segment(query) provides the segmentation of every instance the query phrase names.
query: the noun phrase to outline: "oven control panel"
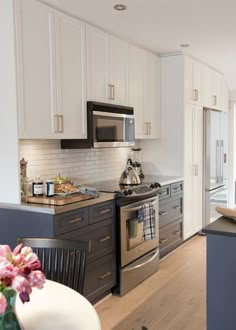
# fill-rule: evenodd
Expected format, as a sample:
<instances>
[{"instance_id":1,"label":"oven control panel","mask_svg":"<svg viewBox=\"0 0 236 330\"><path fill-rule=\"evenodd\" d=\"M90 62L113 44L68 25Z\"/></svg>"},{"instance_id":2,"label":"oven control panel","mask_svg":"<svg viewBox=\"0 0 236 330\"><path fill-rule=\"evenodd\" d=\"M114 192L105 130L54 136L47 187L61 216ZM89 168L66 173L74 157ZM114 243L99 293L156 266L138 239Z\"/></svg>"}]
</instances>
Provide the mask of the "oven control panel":
<instances>
[{"instance_id":1,"label":"oven control panel","mask_svg":"<svg viewBox=\"0 0 236 330\"><path fill-rule=\"evenodd\" d=\"M155 182L153 183L147 184L143 184L136 186L128 186L122 187L124 188L117 192L117 197L129 197L127 198L136 197L140 197L150 195L150 193L152 194L156 194L159 192L160 188L161 187L159 183Z\"/></svg>"}]
</instances>

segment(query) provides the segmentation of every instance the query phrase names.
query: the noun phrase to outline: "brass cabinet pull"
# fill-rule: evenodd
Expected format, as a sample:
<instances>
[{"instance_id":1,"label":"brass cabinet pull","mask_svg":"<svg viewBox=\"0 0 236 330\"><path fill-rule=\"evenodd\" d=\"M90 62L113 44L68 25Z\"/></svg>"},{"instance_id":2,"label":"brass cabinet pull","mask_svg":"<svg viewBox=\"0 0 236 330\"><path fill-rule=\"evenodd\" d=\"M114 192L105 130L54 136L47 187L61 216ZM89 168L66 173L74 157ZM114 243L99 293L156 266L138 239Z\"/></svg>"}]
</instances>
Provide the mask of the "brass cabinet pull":
<instances>
[{"instance_id":1,"label":"brass cabinet pull","mask_svg":"<svg viewBox=\"0 0 236 330\"><path fill-rule=\"evenodd\" d=\"M57 115L58 119L58 133L63 133L64 132L64 128L63 115Z\"/></svg>"},{"instance_id":2,"label":"brass cabinet pull","mask_svg":"<svg viewBox=\"0 0 236 330\"><path fill-rule=\"evenodd\" d=\"M182 234L181 233L181 231L179 230L177 230L172 233L176 235Z\"/></svg>"},{"instance_id":3,"label":"brass cabinet pull","mask_svg":"<svg viewBox=\"0 0 236 330\"><path fill-rule=\"evenodd\" d=\"M166 238L160 238L159 241L160 244L162 244L168 241L168 239Z\"/></svg>"},{"instance_id":4,"label":"brass cabinet pull","mask_svg":"<svg viewBox=\"0 0 236 330\"><path fill-rule=\"evenodd\" d=\"M108 84L109 88L109 95L108 99L113 100L115 99L115 85L113 84Z\"/></svg>"},{"instance_id":5,"label":"brass cabinet pull","mask_svg":"<svg viewBox=\"0 0 236 330\"><path fill-rule=\"evenodd\" d=\"M108 240L112 238L109 236L105 236L105 237L100 239L100 242L103 242Z\"/></svg>"},{"instance_id":6,"label":"brass cabinet pull","mask_svg":"<svg viewBox=\"0 0 236 330\"><path fill-rule=\"evenodd\" d=\"M193 165L193 174L194 176L198 176L198 165Z\"/></svg>"},{"instance_id":7,"label":"brass cabinet pull","mask_svg":"<svg viewBox=\"0 0 236 330\"><path fill-rule=\"evenodd\" d=\"M216 106L217 104L217 96L215 95L213 95L213 106Z\"/></svg>"},{"instance_id":8,"label":"brass cabinet pull","mask_svg":"<svg viewBox=\"0 0 236 330\"><path fill-rule=\"evenodd\" d=\"M193 89L193 99L194 101L198 101L198 89Z\"/></svg>"},{"instance_id":9,"label":"brass cabinet pull","mask_svg":"<svg viewBox=\"0 0 236 330\"><path fill-rule=\"evenodd\" d=\"M112 274L110 273L112 272L106 272L106 273L98 277L100 279L104 279Z\"/></svg>"},{"instance_id":10,"label":"brass cabinet pull","mask_svg":"<svg viewBox=\"0 0 236 330\"><path fill-rule=\"evenodd\" d=\"M107 209L100 211L99 210L99 214L104 214L110 212L110 209L108 207Z\"/></svg>"},{"instance_id":11,"label":"brass cabinet pull","mask_svg":"<svg viewBox=\"0 0 236 330\"><path fill-rule=\"evenodd\" d=\"M80 217L78 218L73 219L69 221L67 222L70 223L70 224L82 221L82 218Z\"/></svg>"},{"instance_id":12,"label":"brass cabinet pull","mask_svg":"<svg viewBox=\"0 0 236 330\"><path fill-rule=\"evenodd\" d=\"M161 215L165 215L169 212L165 211L160 211L159 213L160 217Z\"/></svg>"}]
</instances>

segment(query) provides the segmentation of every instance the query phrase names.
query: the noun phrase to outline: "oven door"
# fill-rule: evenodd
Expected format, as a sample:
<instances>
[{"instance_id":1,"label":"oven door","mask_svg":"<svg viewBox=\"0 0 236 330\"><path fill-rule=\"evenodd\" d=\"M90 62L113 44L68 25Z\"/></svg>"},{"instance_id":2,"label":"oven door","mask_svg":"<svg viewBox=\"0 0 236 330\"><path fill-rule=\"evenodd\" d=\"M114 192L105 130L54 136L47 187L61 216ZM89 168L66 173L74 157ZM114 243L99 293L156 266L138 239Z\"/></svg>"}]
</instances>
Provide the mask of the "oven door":
<instances>
[{"instance_id":1,"label":"oven door","mask_svg":"<svg viewBox=\"0 0 236 330\"><path fill-rule=\"evenodd\" d=\"M159 246L159 241L158 200L158 195L150 198L120 207L120 237L121 263L121 267L123 267L152 250ZM155 215L154 222L154 230L155 234L152 239L144 239L144 221L140 221L140 211L143 207L145 203L152 203Z\"/></svg>"},{"instance_id":2,"label":"oven door","mask_svg":"<svg viewBox=\"0 0 236 330\"><path fill-rule=\"evenodd\" d=\"M133 146L135 141L134 140L134 116L120 113L105 112L99 111L93 111L93 147L118 147Z\"/></svg>"}]
</instances>

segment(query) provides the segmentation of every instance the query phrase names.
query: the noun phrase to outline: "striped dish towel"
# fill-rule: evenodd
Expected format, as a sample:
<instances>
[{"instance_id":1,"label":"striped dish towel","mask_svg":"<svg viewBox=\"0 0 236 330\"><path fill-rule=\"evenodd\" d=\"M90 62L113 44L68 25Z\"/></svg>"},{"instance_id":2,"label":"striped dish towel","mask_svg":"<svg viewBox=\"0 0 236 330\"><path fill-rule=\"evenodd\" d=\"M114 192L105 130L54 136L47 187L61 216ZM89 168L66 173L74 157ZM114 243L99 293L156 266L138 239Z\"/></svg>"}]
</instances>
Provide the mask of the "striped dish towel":
<instances>
[{"instance_id":1,"label":"striped dish towel","mask_svg":"<svg viewBox=\"0 0 236 330\"><path fill-rule=\"evenodd\" d=\"M143 204L140 210L139 211L138 218L139 222L143 221L143 240L147 240L152 239L156 237L156 233L155 214L155 210L151 201L147 203Z\"/></svg>"}]
</instances>

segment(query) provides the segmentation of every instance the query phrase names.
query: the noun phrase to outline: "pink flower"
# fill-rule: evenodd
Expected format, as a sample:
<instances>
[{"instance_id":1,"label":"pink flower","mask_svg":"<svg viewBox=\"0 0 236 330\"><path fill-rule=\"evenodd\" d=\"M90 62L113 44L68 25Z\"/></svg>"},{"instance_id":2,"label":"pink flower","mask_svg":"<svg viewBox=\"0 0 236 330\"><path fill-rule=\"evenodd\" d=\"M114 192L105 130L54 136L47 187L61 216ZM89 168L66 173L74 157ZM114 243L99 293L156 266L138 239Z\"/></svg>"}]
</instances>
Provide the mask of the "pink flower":
<instances>
[{"instance_id":1,"label":"pink flower","mask_svg":"<svg viewBox=\"0 0 236 330\"><path fill-rule=\"evenodd\" d=\"M12 254L12 252L9 246L7 245L0 245L0 257L3 257L8 258L8 256Z\"/></svg>"},{"instance_id":2,"label":"pink flower","mask_svg":"<svg viewBox=\"0 0 236 330\"><path fill-rule=\"evenodd\" d=\"M40 289L43 288L43 284L44 284L46 279L44 273L38 270L34 270L36 271L33 271L29 274L28 279L30 283L30 284L32 287L36 287Z\"/></svg>"},{"instance_id":3,"label":"pink flower","mask_svg":"<svg viewBox=\"0 0 236 330\"><path fill-rule=\"evenodd\" d=\"M4 295L0 292L0 315L4 313L7 307L7 301Z\"/></svg>"}]
</instances>

